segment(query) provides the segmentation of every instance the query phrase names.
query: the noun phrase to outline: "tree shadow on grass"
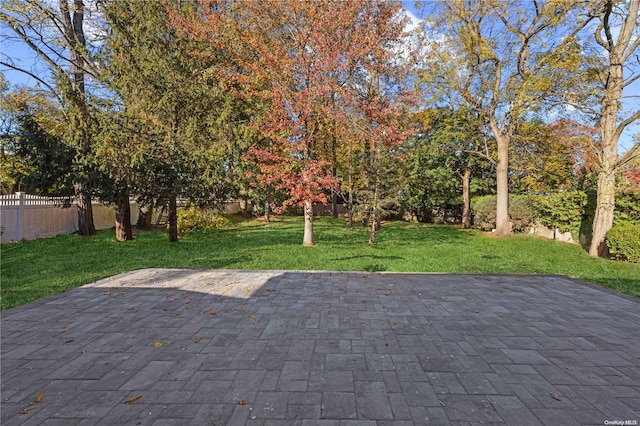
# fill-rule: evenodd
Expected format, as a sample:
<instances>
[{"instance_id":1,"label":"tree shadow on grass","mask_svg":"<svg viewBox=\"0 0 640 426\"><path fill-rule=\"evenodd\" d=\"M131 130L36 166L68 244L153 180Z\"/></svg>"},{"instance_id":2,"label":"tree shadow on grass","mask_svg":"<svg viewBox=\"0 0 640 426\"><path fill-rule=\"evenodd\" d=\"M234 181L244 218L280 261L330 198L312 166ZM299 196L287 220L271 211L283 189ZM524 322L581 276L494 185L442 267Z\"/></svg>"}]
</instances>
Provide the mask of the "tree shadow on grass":
<instances>
[{"instance_id":1,"label":"tree shadow on grass","mask_svg":"<svg viewBox=\"0 0 640 426\"><path fill-rule=\"evenodd\" d=\"M375 255L361 254L363 255L350 256L348 257L334 258L330 260L335 261L343 261L359 259L368 258L375 259L398 260L403 260L406 258L399 256L385 256Z\"/></svg>"}]
</instances>

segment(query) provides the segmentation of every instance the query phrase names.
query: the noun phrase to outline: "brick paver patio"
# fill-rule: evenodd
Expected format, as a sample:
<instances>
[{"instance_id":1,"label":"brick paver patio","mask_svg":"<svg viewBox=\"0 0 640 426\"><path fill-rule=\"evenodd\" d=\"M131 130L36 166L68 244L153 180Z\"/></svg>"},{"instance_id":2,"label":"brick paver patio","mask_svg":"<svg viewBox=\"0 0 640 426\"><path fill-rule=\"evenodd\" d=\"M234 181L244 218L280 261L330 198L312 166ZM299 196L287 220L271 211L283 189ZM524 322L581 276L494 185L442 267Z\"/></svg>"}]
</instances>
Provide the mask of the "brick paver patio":
<instances>
[{"instance_id":1,"label":"brick paver patio","mask_svg":"<svg viewBox=\"0 0 640 426\"><path fill-rule=\"evenodd\" d=\"M221 271L149 269L127 273L2 312L1 319L1 425L43 424L86 425L236 425L502 424L515 425L560 424L612 424L616 421L640 422L640 301L562 277L266 271Z\"/></svg>"}]
</instances>

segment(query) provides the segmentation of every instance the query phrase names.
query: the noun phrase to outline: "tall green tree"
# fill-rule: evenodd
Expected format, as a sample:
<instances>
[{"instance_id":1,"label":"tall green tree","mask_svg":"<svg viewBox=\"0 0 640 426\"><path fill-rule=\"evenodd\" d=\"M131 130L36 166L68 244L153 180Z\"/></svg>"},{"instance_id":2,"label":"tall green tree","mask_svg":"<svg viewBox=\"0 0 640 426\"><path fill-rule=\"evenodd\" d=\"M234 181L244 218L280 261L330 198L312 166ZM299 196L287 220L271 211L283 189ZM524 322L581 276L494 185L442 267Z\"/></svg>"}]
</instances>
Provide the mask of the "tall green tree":
<instances>
[{"instance_id":1,"label":"tall green tree","mask_svg":"<svg viewBox=\"0 0 640 426\"><path fill-rule=\"evenodd\" d=\"M573 154L576 142L570 138L569 121L562 120L548 124L539 119L524 120L520 123L512 141L510 154L511 186L513 192L520 192L531 193L570 190L575 184L575 158Z\"/></svg>"},{"instance_id":2,"label":"tall green tree","mask_svg":"<svg viewBox=\"0 0 640 426\"><path fill-rule=\"evenodd\" d=\"M605 53L598 58L605 58L602 64L596 72L603 86L598 95L600 106L598 113L600 132L600 145L598 155L597 203L593 225L593 233L589 253L593 256L602 256L608 254L604 237L613 224L615 205L616 175L624 164L640 156L640 143L636 143L623 157L619 159L618 146L621 134L632 123L640 119L640 109L634 108L630 111L621 111L620 102L628 89L640 79L640 62L638 53L640 49L640 19L639 14L640 0L619 1L615 0L599 0L594 2L594 15L599 23L594 32L595 40Z\"/></svg>"},{"instance_id":3,"label":"tall green tree","mask_svg":"<svg viewBox=\"0 0 640 426\"><path fill-rule=\"evenodd\" d=\"M353 1L337 4L331 1L293 2L278 0L266 0L258 2L219 2L201 1L194 19L185 19L184 28L224 52L230 60L223 74L241 85L241 95L259 98L265 107L255 118L255 128L272 142L267 153L272 161L278 158L278 187L289 193L288 204L297 204L304 208L304 223L303 246L314 246L313 221L313 203L327 203L329 189L338 187L329 160L323 156L322 140L325 135L321 128L328 123L342 123L351 110L356 110L361 117L380 97L360 97L362 85L351 84L356 73L375 73L373 66L382 67L385 58L390 62L394 54L386 48L402 35L403 22L400 3L385 1ZM370 135L374 132L375 123L369 127ZM254 152L265 147L253 146Z\"/></svg>"},{"instance_id":4,"label":"tall green tree","mask_svg":"<svg viewBox=\"0 0 640 426\"><path fill-rule=\"evenodd\" d=\"M461 210L462 226L468 228L471 224L470 201L472 195L482 195L493 192L494 179L495 142L484 130L484 125L473 112L463 107L456 111L448 108L438 108L426 110L416 114L415 119L421 126L405 148L407 159L405 193L408 197L406 201L419 219L428 221L432 219L432 212L437 209Z\"/></svg>"},{"instance_id":5,"label":"tall green tree","mask_svg":"<svg viewBox=\"0 0 640 426\"><path fill-rule=\"evenodd\" d=\"M60 0L53 2L38 0L5 0L0 7L0 19L12 32L13 36L4 33L5 42L12 42L12 37L27 46L39 58L39 65L46 73L33 72L29 64L22 64L3 53L0 63L5 67L25 73L45 87L60 103L67 121L65 136L65 143L75 148L79 154L75 157L74 173L76 202L78 210L79 233L86 236L95 234L91 202L91 191L96 184L95 163L92 156L92 139L94 135L94 120L87 100L86 79L87 75L95 75L96 71L92 66L93 62L88 60L90 47L85 36L85 2L81 0Z\"/></svg>"},{"instance_id":6,"label":"tall green tree","mask_svg":"<svg viewBox=\"0 0 640 426\"><path fill-rule=\"evenodd\" d=\"M173 18L177 12L186 13L197 6L192 2L175 2L125 0L101 3L101 10L111 30L108 42L103 49L107 66L108 85L121 98L120 113L128 129L128 135L122 135L120 153L124 152L130 155L131 162L117 154L112 156L115 166L121 168L123 189L132 188L142 202L168 205L168 237L171 242L177 242L177 198L184 198L200 204L218 203L226 198L225 172L229 169L229 163L225 164L225 153L212 130L218 128L219 111L224 110L225 96L214 71L217 59L215 52L209 45L192 40L180 33ZM103 149L106 153L114 145L106 141Z\"/></svg>"},{"instance_id":7,"label":"tall green tree","mask_svg":"<svg viewBox=\"0 0 640 426\"><path fill-rule=\"evenodd\" d=\"M496 183L497 197L496 213L497 221L496 235L511 234L508 211L509 193L509 148L520 118L527 113L539 109L544 101L558 96L558 90L572 86L573 70L580 59L580 49L575 37L587 23L578 1L537 1L530 3L513 0L437 0L429 3L427 26L429 36L428 53L429 57L425 81L432 84L444 93L454 92L485 121L497 143Z\"/></svg>"}]
</instances>

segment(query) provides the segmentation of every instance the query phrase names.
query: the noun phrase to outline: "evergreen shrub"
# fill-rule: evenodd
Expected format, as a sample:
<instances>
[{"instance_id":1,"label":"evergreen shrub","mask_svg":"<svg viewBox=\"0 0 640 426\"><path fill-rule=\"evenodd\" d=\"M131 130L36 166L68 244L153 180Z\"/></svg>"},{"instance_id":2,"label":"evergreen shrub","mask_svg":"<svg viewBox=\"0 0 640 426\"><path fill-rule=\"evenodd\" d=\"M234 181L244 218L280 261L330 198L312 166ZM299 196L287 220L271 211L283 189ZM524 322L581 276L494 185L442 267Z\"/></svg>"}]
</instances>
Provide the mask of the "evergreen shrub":
<instances>
[{"instance_id":1,"label":"evergreen shrub","mask_svg":"<svg viewBox=\"0 0 640 426\"><path fill-rule=\"evenodd\" d=\"M636 263L640 263L640 225L636 225L629 222L624 222L615 225L608 231L605 237L605 241L609 249L611 258L619 260L624 260Z\"/></svg>"},{"instance_id":2,"label":"evergreen shrub","mask_svg":"<svg viewBox=\"0 0 640 426\"><path fill-rule=\"evenodd\" d=\"M509 214L510 220L513 225L513 232L525 232L532 226L534 216L529 196L521 195L513 195L509 197ZM471 204L472 210L474 214L474 226L486 231L495 229L496 225L496 203L497 199L495 195L489 195L473 198Z\"/></svg>"}]
</instances>

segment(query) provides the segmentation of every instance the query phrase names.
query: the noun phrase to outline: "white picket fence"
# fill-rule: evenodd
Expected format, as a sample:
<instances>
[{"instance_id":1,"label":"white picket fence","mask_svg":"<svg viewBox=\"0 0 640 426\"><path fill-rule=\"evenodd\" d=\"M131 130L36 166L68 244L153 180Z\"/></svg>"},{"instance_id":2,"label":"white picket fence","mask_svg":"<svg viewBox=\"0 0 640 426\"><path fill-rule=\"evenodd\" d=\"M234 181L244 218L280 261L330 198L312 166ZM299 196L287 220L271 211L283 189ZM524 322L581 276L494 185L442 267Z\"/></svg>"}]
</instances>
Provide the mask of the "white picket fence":
<instances>
[{"instance_id":1,"label":"white picket fence","mask_svg":"<svg viewBox=\"0 0 640 426\"><path fill-rule=\"evenodd\" d=\"M61 234L76 232L78 228L78 219L77 206L73 202L69 208L62 208L64 198L43 197L20 192L13 194L0 196L0 224L2 231L0 238L1 242L29 240L50 237ZM95 226L97 230L113 228L115 224L115 209L95 202L92 205ZM137 204L133 202L131 206L131 217L132 223L137 223L139 212Z\"/></svg>"},{"instance_id":2,"label":"white picket fence","mask_svg":"<svg viewBox=\"0 0 640 426\"><path fill-rule=\"evenodd\" d=\"M62 208L65 198L44 197L18 192L14 194L0 196L0 224L2 232L0 242L4 242L30 240L55 236L60 234L76 232L78 228L78 215L76 203L73 201L70 207ZM104 205L93 201L92 206L94 223L96 230L109 229L115 227L115 211L114 207ZM130 204L131 220L133 224L137 223L139 215L139 206L133 199ZM234 215L240 211L239 203L235 201L229 201L223 211ZM151 222L155 223L162 212L160 209L155 209Z\"/></svg>"}]
</instances>

